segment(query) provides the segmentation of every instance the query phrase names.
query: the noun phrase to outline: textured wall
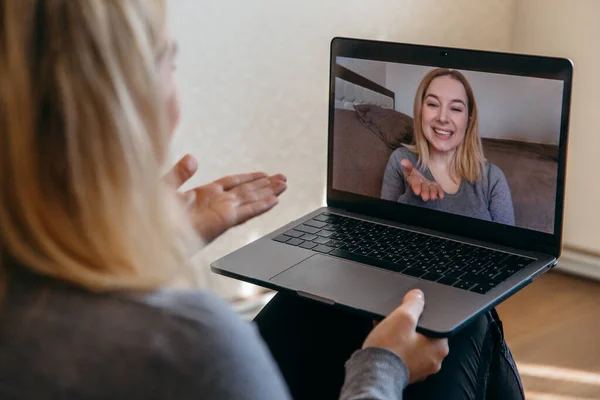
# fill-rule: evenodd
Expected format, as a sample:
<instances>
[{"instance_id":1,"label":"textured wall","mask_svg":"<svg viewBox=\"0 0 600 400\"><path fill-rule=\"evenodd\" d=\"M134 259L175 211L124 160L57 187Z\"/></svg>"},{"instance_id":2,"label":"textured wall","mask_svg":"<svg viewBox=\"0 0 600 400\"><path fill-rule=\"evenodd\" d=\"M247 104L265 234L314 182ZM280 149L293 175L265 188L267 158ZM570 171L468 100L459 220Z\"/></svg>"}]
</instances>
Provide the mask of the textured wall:
<instances>
[{"instance_id":1,"label":"textured wall","mask_svg":"<svg viewBox=\"0 0 600 400\"><path fill-rule=\"evenodd\" d=\"M237 283L209 274L207 265L215 259L294 218L298 217L324 203L326 155L328 68L329 42L334 35L484 49L509 50L512 42L512 22L515 16L516 0L327 0L282 1L278 0L222 0L218 1L170 0L169 5L171 29L181 45L177 74L182 93L183 119L173 144L173 160L187 152L200 158L201 170L192 183L197 184L228 174L253 170L285 173L289 178L289 190L282 198L279 206L269 214L233 230L201 252L193 261L204 285L208 285L224 296L229 297L246 289Z\"/></svg>"}]
</instances>

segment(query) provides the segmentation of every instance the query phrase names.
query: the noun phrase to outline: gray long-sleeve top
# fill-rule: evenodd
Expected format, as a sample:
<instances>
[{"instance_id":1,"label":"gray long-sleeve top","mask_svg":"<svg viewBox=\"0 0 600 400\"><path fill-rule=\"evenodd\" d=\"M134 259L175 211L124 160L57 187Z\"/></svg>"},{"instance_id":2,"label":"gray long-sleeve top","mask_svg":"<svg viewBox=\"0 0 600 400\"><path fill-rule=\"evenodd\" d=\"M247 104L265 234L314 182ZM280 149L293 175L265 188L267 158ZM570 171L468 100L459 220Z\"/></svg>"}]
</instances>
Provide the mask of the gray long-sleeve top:
<instances>
[{"instance_id":1,"label":"gray long-sleeve top","mask_svg":"<svg viewBox=\"0 0 600 400\"><path fill-rule=\"evenodd\" d=\"M515 225L514 211L510 189L506 179L500 168L490 163L485 164L482 178L474 184L464 181L460 184L458 192L454 194L445 194L445 198L426 202L414 194L407 183L402 170L401 161L407 159L423 174L425 178L431 181L436 181L429 169L418 167L418 159L415 153L404 147L400 147L393 152L388 162L384 175L382 186L381 198L384 199L470 217L510 225Z\"/></svg>"},{"instance_id":2,"label":"gray long-sleeve top","mask_svg":"<svg viewBox=\"0 0 600 400\"><path fill-rule=\"evenodd\" d=\"M253 325L243 321L223 302L207 292L188 292L167 290L141 295L94 294L50 280L19 279L11 281L0 302L0 399L16 399L242 399L276 400L290 398L287 388L269 352ZM346 364L347 374L340 398L348 400L371 399L400 399L408 378L407 367L398 356L384 349L371 348L357 351Z\"/></svg>"}]
</instances>

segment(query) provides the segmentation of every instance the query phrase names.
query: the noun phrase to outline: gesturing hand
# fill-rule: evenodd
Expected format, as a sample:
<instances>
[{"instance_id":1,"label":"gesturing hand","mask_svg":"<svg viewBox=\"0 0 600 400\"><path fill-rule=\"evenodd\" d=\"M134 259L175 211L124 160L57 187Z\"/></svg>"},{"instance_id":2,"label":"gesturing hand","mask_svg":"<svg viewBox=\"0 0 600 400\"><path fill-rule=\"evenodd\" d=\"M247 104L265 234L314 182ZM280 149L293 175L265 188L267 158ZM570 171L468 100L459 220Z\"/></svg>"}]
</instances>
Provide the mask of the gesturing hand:
<instances>
[{"instance_id":1,"label":"gesturing hand","mask_svg":"<svg viewBox=\"0 0 600 400\"><path fill-rule=\"evenodd\" d=\"M441 186L436 182L426 179L422 173L416 168L413 165L409 160L403 159L401 162L402 170L406 180L414 194L420 197L424 201L443 199L445 195L445 193Z\"/></svg>"},{"instance_id":2,"label":"gesturing hand","mask_svg":"<svg viewBox=\"0 0 600 400\"><path fill-rule=\"evenodd\" d=\"M188 207L192 224L200 236L208 243L232 227L240 224L269 210L277 204L279 195L287 188L286 177L280 174L269 177L266 173L255 172L224 177L206 185L200 186L183 193L182 196ZM186 154L173 168L168 178L177 188L194 175L197 169L196 160L191 156Z\"/></svg>"}]
</instances>

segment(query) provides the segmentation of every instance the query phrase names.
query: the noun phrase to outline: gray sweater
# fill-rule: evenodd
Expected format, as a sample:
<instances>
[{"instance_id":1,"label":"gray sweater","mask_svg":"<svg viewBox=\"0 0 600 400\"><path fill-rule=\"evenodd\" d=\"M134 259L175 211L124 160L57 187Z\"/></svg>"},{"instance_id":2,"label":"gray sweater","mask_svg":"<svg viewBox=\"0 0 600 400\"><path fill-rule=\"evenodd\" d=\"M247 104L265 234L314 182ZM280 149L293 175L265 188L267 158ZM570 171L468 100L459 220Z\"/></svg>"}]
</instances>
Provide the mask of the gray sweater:
<instances>
[{"instance_id":1,"label":"gray sweater","mask_svg":"<svg viewBox=\"0 0 600 400\"><path fill-rule=\"evenodd\" d=\"M381 198L384 199L470 217L511 225L515 224L513 205L509 186L501 169L494 164L486 163L484 169L482 178L473 185L463 180L460 184L459 189L454 195L446 193L444 199L440 199L426 202L414 194L407 183L400 164L403 159L408 159L413 165L417 166L418 160L417 155L404 147L400 147L393 152L388 162L384 175L382 186ZM436 181L429 169L417 168L429 180Z\"/></svg>"},{"instance_id":2,"label":"gray sweater","mask_svg":"<svg viewBox=\"0 0 600 400\"><path fill-rule=\"evenodd\" d=\"M160 291L144 295L93 294L52 281L28 278L12 280L0 304L0 399L21 399L256 399L265 400L290 398L286 386L272 358L253 325L238 318L225 303L206 292ZM347 376L341 399L400 399L408 378L407 367L401 359L387 350L374 349L358 350L346 364Z\"/></svg>"}]
</instances>

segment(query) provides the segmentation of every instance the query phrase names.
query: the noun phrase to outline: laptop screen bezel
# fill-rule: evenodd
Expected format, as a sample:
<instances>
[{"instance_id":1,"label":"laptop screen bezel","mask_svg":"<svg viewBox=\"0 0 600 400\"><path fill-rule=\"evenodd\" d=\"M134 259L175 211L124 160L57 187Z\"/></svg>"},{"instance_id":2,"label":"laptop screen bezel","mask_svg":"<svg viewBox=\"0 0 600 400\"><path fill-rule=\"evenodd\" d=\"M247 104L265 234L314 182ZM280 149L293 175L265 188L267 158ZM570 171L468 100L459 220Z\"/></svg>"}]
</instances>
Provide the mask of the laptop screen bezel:
<instances>
[{"instance_id":1,"label":"laptop screen bezel","mask_svg":"<svg viewBox=\"0 0 600 400\"><path fill-rule=\"evenodd\" d=\"M558 257L561 251L563 228L567 147L572 85L573 64L569 59L440 47L346 38L337 37L331 43L329 105L328 146L327 205L366 215L492 243L524 250L540 252ZM560 80L564 83L563 87L555 215L553 234L486 221L389 201L333 189L333 151L335 96L335 66L337 57L344 57L445 68Z\"/></svg>"}]
</instances>

